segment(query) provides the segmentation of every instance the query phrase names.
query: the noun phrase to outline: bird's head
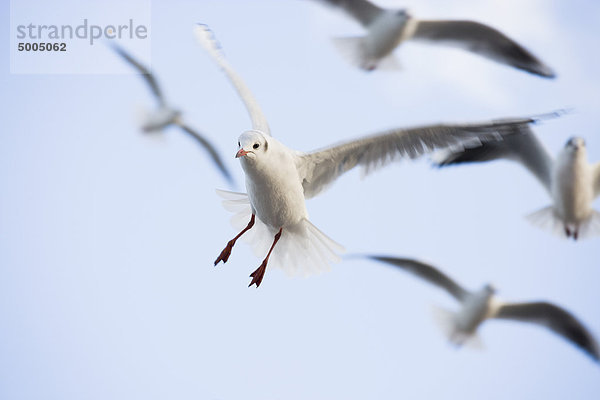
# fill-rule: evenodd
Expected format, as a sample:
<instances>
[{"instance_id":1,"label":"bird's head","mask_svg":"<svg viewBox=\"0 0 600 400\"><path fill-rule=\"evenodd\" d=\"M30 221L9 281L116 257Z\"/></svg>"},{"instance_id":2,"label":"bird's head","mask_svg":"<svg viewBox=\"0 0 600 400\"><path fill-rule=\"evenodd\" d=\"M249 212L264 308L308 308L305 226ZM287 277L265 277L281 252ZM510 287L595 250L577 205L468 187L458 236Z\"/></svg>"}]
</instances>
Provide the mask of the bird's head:
<instances>
[{"instance_id":1,"label":"bird's head","mask_svg":"<svg viewBox=\"0 0 600 400\"><path fill-rule=\"evenodd\" d=\"M247 161L254 161L268 150L268 141L265 135L261 132L256 130L250 130L241 134L238 139L238 150L235 157L238 158L242 158Z\"/></svg>"},{"instance_id":2,"label":"bird's head","mask_svg":"<svg viewBox=\"0 0 600 400\"><path fill-rule=\"evenodd\" d=\"M496 288L491 284L489 283L485 285L483 290L489 295L492 295L496 293Z\"/></svg>"},{"instance_id":3,"label":"bird's head","mask_svg":"<svg viewBox=\"0 0 600 400\"><path fill-rule=\"evenodd\" d=\"M583 139L579 137L571 137L567 142L564 149L568 149L572 151L578 151L585 148L586 145L584 139Z\"/></svg>"},{"instance_id":4,"label":"bird's head","mask_svg":"<svg viewBox=\"0 0 600 400\"><path fill-rule=\"evenodd\" d=\"M396 16L406 20L412 17L408 9L400 9L395 12L395 14Z\"/></svg>"}]
</instances>

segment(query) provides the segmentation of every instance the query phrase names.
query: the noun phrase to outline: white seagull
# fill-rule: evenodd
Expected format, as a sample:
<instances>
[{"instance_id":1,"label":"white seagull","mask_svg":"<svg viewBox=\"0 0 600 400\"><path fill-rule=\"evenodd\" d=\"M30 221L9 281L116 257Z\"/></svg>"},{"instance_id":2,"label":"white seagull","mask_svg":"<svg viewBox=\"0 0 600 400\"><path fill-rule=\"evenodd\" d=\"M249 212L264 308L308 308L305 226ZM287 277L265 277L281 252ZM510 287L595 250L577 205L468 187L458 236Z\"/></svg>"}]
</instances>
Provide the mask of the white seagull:
<instances>
[{"instance_id":1,"label":"white seagull","mask_svg":"<svg viewBox=\"0 0 600 400\"><path fill-rule=\"evenodd\" d=\"M458 150L446 149L434 155L434 162L439 166L471 162L480 162L501 159L517 161L530 171L546 189L552 200L551 205L529 215L528 219L538 227L548 229L554 233L577 239L600 234L600 213L592 208L592 203L600 194L600 162L589 164L587 157L587 152L584 140L578 137L569 139L555 161L542 145L528 126L523 125L518 127L513 127L515 134L505 135L502 141L488 142L474 148L462 148Z\"/></svg>"},{"instance_id":2,"label":"white seagull","mask_svg":"<svg viewBox=\"0 0 600 400\"><path fill-rule=\"evenodd\" d=\"M589 355L596 361L600 361L600 351L597 343L592 335L577 318L568 311L554 304L542 301L518 303L509 303L498 300L495 294L495 290L489 283L477 291L468 291L456 282L433 266L413 259L379 256L368 256L369 258L399 267L446 291L461 303L461 308L456 312L440 309L437 315L451 342L456 345L461 345L474 337L479 326L487 319L506 319L537 324L547 328L571 342Z\"/></svg>"},{"instance_id":3,"label":"white seagull","mask_svg":"<svg viewBox=\"0 0 600 400\"><path fill-rule=\"evenodd\" d=\"M144 112L142 124L142 130L147 133L154 133L161 132L170 125L176 125L198 142L209 154L214 163L229 183L233 183L232 177L215 148L207 139L184 123L181 118L181 112L167 104L163 94L154 76L147 68L124 49L116 44L112 44L112 47L116 53L137 70L149 86L151 91L158 103L158 108L151 112Z\"/></svg>"},{"instance_id":4,"label":"white seagull","mask_svg":"<svg viewBox=\"0 0 600 400\"><path fill-rule=\"evenodd\" d=\"M251 275L252 279L250 285L260 286L270 257L274 258L271 263L283 267L290 273L298 272L307 273L328 268L329 262L339 260L338 254L343 248L316 228L309 220L304 200L317 195L342 174L357 166L370 170L403 158L414 158L431 151L469 141L497 140L509 127L524 125L535 122L536 118L522 118L467 125L437 125L408 129L395 129L310 153L304 153L290 149L271 136L267 122L257 103L244 83L224 58L219 45L206 25L198 24L194 30L196 37L218 64L234 86L249 112L252 123L252 129L241 134L238 140L238 150L236 154L245 173L247 194L218 191L223 198L225 207L238 213L234 218L234 226L244 229L228 243L214 263L226 262L237 239L250 230L255 233L251 239L256 255L267 254L260 266Z\"/></svg>"},{"instance_id":5,"label":"white seagull","mask_svg":"<svg viewBox=\"0 0 600 400\"><path fill-rule=\"evenodd\" d=\"M395 68L397 63L392 54L395 48L407 40L413 40L458 47L495 61L547 78L554 78L555 74L551 69L519 44L494 28L474 21L462 20L419 20L412 17L406 9L383 9L366 0L318 0L330 5L339 7L356 20L367 30L367 35L360 37L337 38L335 42L338 48L355 65L365 70L373 70L379 66Z\"/></svg>"}]
</instances>

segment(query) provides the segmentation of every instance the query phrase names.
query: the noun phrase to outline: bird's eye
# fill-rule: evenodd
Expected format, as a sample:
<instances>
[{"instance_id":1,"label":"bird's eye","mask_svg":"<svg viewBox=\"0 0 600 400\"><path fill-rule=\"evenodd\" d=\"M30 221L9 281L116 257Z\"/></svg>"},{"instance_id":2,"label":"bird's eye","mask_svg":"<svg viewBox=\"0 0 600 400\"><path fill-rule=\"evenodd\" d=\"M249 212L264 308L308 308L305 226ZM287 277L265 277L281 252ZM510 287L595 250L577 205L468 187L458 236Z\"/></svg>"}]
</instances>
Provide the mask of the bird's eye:
<instances>
[{"instance_id":1,"label":"bird's eye","mask_svg":"<svg viewBox=\"0 0 600 400\"><path fill-rule=\"evenodd\" d=\"M240 142L238 140L238 146L241 146Z\"/></svg>"},{"instance_id":2,"label":"bird's eye","mask_svg":"<svg viewBox=\"0 0 600 400\"><path fill-rule=\"evenodd\" d=\"M259 148L259 144L257 143L256 142L253 146L254 149L258 149Z\"/></svg>"}]
</instances>

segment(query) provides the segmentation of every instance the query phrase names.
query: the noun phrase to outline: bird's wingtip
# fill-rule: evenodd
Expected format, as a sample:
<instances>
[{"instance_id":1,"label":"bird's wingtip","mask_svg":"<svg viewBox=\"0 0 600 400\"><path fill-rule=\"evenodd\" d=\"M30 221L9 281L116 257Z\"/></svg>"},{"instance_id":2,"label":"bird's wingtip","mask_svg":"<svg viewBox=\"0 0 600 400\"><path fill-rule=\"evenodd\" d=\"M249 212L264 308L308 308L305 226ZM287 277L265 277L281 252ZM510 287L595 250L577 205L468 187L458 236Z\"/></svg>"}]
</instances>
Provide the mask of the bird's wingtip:
<instances>
[{"instance_id":1,"label":"bird's wingtip","mask_svg":"<svg viewBox=\"0 0 600 400\"><path fill-rule=\"evenodd\" d=\"M201 23L195 23L193 30L195 34L198 41L206 48L210 50L213 49L219 52L223 51L222 47L219 41L218 41L214 32L207 24Z\"/></svg>"},{"instance_id":2,"label":"bird's wingtip","mask_svg":"<svg viewBox=\"0 0 600 400\"><path fill-rule=\"evenodd\" d=\"M537 74L544 78L550 79L554 79L558 76L557 75L554 70L547 66L543 65L542 65L537 72Z\"/></svg>"},{"instance_id":3,"label":"bird's wingtip","mask_svg":"<svg viewBox=\"0 0 600 400\"><path fill-rule=\"evenodd\" d=\"M555 119L574 112L574 107L567 107L559 109L545 113L538 114L531 117L532 123L538 123L546 120Z\"/></svg>"},{"instance_id":4,"label":"bird's wingtip","mask_svg":"<svg viewBox=\"0 0 600 400\"><path fill-rule=\"evenodd\" d=\"M204 23L199 22L195 22L197 23L194 23L194 30L201 30L212 33L212 31L208 25Z\"/></svg>"}]
</instances>

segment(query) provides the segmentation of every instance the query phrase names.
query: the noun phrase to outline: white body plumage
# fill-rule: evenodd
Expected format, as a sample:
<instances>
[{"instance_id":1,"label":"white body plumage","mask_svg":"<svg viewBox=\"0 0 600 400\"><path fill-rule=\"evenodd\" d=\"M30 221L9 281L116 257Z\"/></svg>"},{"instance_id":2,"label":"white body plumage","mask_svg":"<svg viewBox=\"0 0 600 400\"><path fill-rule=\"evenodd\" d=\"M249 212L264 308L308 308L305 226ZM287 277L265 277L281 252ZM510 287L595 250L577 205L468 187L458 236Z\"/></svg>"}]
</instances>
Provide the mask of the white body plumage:
<instances>
[{"instance_id":1,"label":"white body plumage","mask_svg":"<svg viewBox=\"0 0 600 400\"><path fill-rule=\"evenodd\" d=\"M303 219L308 218L308 214L305 206L304 193L293 153L288 148L272 137L267 138L259 132L251 131L242 134L239 139L240 147L252 149L243 157L239 158L246 177L246 186L251 205L258 218L267 225L276 230L280 228L299 223ZM260 151L260 157L255 155ZM254 148L257 144L258 148Z\"/></svg>"},{"instance_id":2,"label":"white body plumage","mask_svg":"<svg viewBox=\"0 0 600 400\"><path fill-rule=\"evenodd\" d=\"M558 156L553 170L551 187L555 211L560 219L564 221L565 226L572 230L580 225L585 221L589 219L593 212L592 205L594 198L594 187L592 166L588 163L587 156L587 152L583 140L579 138L573 138L565 147Z\"/></svg>"}]
</instances>

